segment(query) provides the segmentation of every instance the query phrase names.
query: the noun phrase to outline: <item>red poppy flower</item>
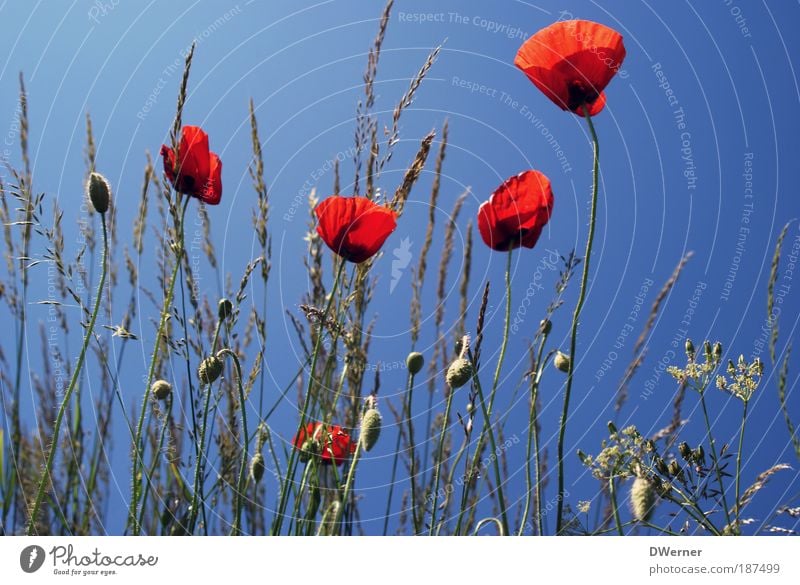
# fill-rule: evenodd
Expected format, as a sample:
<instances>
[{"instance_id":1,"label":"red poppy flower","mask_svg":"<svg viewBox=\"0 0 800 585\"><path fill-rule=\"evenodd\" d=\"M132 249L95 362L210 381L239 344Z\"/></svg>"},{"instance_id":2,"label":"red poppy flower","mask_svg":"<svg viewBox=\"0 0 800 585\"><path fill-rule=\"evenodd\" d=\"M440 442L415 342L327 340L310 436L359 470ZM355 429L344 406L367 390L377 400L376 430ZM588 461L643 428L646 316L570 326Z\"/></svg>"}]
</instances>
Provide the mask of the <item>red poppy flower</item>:
<instances>
[{"instance_id":1,"label":"red poppy flower","mask_svg":"<svg viewBox=\"0 0 800 585\"><path fill-rule=\"evenodd\" d=\"M306 449L304 452L308 455L309 447L305 444L308 438L315 442L322 462L326 464L334 463L338 466L344 463L345 459L356 450L356 444L344 430L339 425L325 425L319 422L310 422L298 431L293 442L294 447L301 450Z\"/></svg>"},{"instance_id":2,"label":"red poppy flower","mask_svg":"<svg viewBox=\"0 0 800 585\"><path fill-rule=\"evenodd\" d=\"M583 20L569 20L557 22L539 31L524 43L516 55L515 63L546 96L561 108L583 116L583 105L588 107L590 115L594 116L602 110L606 101L604 90L619 69L626 54L622 36L613 29L594 22Z\"/></svg>"},{"instance_id":3,"label":"red poppy flower","mask_svg":"<svg viewBox=\"0 0 800 585\"><path fill-rule=\"evenodd\" d=\"M506 180L478 210L478 227L483 240L490 248L500 251L506 251L520 247L533 248L550 217L554 202L550 182L544 174L534 170L529 170Z\"/></svg>"},{"instance_id":4,"label":"red poppy flower","mask_svg":"<svg viewBox=\"0 0 800 585\"><path fill-rule=\"evenodd\" d=\"M199 198L204 202L214 206L220 202L222 191L221 174L222 164L218 156L214 153L209 151L209 143L208 136L201 128L193 126L184 126L178 148L177 164L174 150L162 144L161 151L165 174L176 190L182 193Z\"/></svg>"},{"instance_id":5,"label":"red poppy flower","mask_svg":"<svg viewBox=\"0 0 800 585\"><path fill-rule=\"evenodd\" d=\"M331 250L346 260L356 263L361 263L375 255L396 227L397 213L364 197L332 196L321 202L314 211L318 219L317 232Z\"/></svg>"}]
</instances>

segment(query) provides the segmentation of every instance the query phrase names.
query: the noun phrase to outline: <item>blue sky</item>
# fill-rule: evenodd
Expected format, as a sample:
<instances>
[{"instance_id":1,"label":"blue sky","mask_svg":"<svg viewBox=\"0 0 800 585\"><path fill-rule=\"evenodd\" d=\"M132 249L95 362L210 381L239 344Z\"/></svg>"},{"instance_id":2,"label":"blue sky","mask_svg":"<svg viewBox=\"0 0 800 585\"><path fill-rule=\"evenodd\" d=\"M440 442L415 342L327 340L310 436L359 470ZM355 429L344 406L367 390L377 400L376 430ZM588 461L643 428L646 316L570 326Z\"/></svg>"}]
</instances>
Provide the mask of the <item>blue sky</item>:
<instances>
[{"instance_id":1,"label":"blue sky","mask_svg":"<svg viewBox=\"0 0 800 585\"><path fill-rule=\"evenodd\" d=\"M755 356L766 315L766 287L776 236L786 222L800 215L795 183L800 125L796 64L800 40L792 25L800 16L798 3L692 2L603 2L444 1L400 0L394 8L379 66L376 110L387 125L394 105L432 48L444 42L440 57L401 122L401 140L380 188L393 191L425 132L449 119L450 137L437 218L442 226L457 196L468 187L472 190L458 224L446 325L457 320L457 280L466 225L494 188L510 175L532 167L550 176L555 196L554 214L537 247L514 254L512 311L530 291L530 307L510 345L498 405L510 412L506 434L524 439L528 406L514 389L526 366L525 351L558 276L548 258L584 247L591 175L591 149L584 121L553 106L512 64L522 40L560 17L561 10L614 27L624 35L627 53L623 71L607 88L608 106L595 120L602 147L600 204L589 294L581 322L575 390L566 451L596 452L613 410L615 392L654 297L684 253L695 252L664 304L648 341L648 356L631 384L630 398L617 419L651 433L668 424L676 384L658 369L660 360L682 363L682 338L721 340L728 356ZM113 183L125 240L131 236L124 219L135 214L146 149L156 155L170 128L185 49L198 40L183 123L204 126L223 162L223 201L209 212L222 273L237 279L257 248L249 223L255 196L247 172L250 150L247 104L252 96L257 109L271 199L274 266L270 285L266 366L277 387L288 382L300 351L284 310L295 311L307 283L299 271L306 217L293 211L310 186L327 196L334 181L328 163L352 147L356 101L362 96L361 79L382 6L353 0L250 2L107 2L1 3L5 33L0 40L0 126L7 160L19 165L15 121L18 72L24 71L29 97L34 188L58 199L69 219L78 218L83 177L84 115L92 113L99 169ZM409 237L414 260L421 246L432 170L429 163L376 270L381 278L373 307L378 317L370 363L403 361L408 350L409 270L390 291L392 250ZM752 408L744 484L775 463L797 464L779 411L773 366L767 359L767 375ZM395 431L386 407L384 438L362 463L357 480L366 532L379 532ZM493 365L501 331L504 258L477 242L473 263L469 322L473 327L484 280L493 284L485 362ZM779 473L753 503L749 514L760 520L800 491L796 471ZM543 437L553 464L563 377L549 371L542 392ZM154 332L147 324L138 334L146 340L125 360L124 375L137 382L121 389L129 406L139 403L142 375ZM720 444L734 440L739 421L739 403L714 390L709 398ZM797 285L789 278L782 306L779 352L795 336L800 308ZM120 424L113 442L114 473L119 475L109 508L127 498L127 438ZM592 498L596 485L574 457L568 458L569 503ZM554 323L552 341L565 350L577 286L572 287ZM406 380L404 370L383 373L381 399L396 401ZM508 451L512 494L522 494L522 447ZM702 437L696 397L687 397L688 441ZM286 404L274 429L285 439L293 433L294 404ZM217 273L205 266L200 290L215 300L221 283ZM800 397L795 396L797 358L790 366L790 409L800 420ZM432 312L435 266L425 288L424 311ZM786 239L787 251L800 236L800 222L792 223ZM120 532L125 516L112 513L108 532ZM423 422L428 396L418 391L417 416ZM628 322L634 330L617 348L614 344ZM433 338L428 327L419 345L428 352ZM352 166L343 164L343 191L347 188ZM436 393L433 409L442 411L442 394ZM780 277L790 277L784 257Z\"/></svg>"}]
</instances>

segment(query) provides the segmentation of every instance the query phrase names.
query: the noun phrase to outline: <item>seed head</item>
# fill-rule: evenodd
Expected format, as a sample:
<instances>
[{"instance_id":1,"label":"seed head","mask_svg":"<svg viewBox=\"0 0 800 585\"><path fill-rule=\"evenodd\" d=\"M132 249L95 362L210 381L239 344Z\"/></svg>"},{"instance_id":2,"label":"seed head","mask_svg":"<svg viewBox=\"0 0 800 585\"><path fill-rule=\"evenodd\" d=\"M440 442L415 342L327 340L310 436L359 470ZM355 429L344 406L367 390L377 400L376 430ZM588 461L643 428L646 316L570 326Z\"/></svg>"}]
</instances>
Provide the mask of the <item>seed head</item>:
<instances>
[{"instance_id":1,"label":"seed head","mask_svg":"<svg viewBox=\"0 0 800 585\"><path fill-rule=\"evenodd\" d=\"M151 387L151 391L157 400L165 400L170 394L172 390L171 384L164 380L156 380Z\"/></svg>"},{"instance_id":2,"label":"seed head","mask_svg":"<svg viewBox=\"0 0 800 585\"><path fill-rule=\"evenodd\" d=\"M223 363L217 356L209 356L202 361L198 369L198 375L201 382L205 384L210 384L217 380L223 371Z\"/></svg>"},{"instance_id":3,"label":"seed head","mask_svg":"<svg viewBox=\"0 0 800 585\"><path fill-rule=\"evenodd\" d=\"M249 466L249 470L251 477L255 483L259 483L263 476L265 471L265 463L263 455L259 452L252 457Z\"/></svg>"},{"instance_id":4,"label":"seed head","mask_svg":"<svg viewBox=\"0 0 800 585\"><path fill-rule=\"evenodd\" d=\"M653 513L656 501L656 492L654 487L648 479L641 477L637 477L632 484L630 493L631 505L631 509L633 516L637 521L646 522L650 519Z\"/></svg>"}]
</instances>

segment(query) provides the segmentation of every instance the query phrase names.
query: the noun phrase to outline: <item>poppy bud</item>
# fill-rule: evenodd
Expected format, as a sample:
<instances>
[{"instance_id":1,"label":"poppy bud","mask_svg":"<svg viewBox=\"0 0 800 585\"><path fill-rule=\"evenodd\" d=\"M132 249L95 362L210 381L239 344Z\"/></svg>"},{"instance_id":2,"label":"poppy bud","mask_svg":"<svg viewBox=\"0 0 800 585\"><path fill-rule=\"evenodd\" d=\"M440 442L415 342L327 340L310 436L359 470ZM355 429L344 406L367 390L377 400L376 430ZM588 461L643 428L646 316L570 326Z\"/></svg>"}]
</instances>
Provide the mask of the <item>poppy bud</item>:
<instances>
[{"instance_id":1,"label":"poppy bud","mask_svg":"<svg viewBox=\"0 0 800 585\"><path fill-rule=\"evenodd\" d=\"M548 335L551 332L552 328L552 322L548 319L543 319L540 323L540 330L544 335Z\"/></svg>"},{"instance_id":2,"label":"poppy bud","mask_svg":"<svg viewBox=\"0 0 800 585\"><path fill-rule=\"evenodd\" d=\"M693 455L695 462L699 465L705 465L705 460L704 450L701 444L694 450Z\"/></svg>"},{"instance_id":3,"label":"poppy bud","mask_svg":"<svg viewBox=\"0 0 800 585\"><path fill-rule=\"evenodd\" d=\"M692 450L686 442L681 442L679 445L679 451L684 460L689 460L692 454Z\"/></svg>"},{"instance_id":4,"label":"poppy bud","mask_svg":"<svg viewBox=\"0 0 800 585\"><path fill-rule=\"evenodd\" d=\"M637 521L646 522L651 518L656 500L656 493L654 487L647 478L637 477L632 484L630 493L631 503L631 509L633 516Z\"/></svg>"},{"instance_id":5,"label":"poppy bud","mask_svg":"<svg viewBox=\"0 0 800 585\"><path fill-rule=\"evenodd\" d=\"M217 356L211 356L204 359L201 363L198 369L198 376L201 382L205 384L210 384L217 380L221 374L223 369L223 363Z\"/></svg>"},{"instance_id":6,"label":"poppy bud","mask_svg":"<svg viewBox=\"0 0 800 585\"><path fill-rule=\"evenodd\" d=\"M156 380L151 387L151 391L157 400L165 400L170 394L172 389L171 384L164 380Z\"/></svg>"},{"instance_id":7,"label":"poppy bud","mask_svg":"<svg viewBox=\"0 0 800 585\"><path fill-rule=\"evenodd\" d=\"M87 183L87 190L89 198L94 208L98 213L103 214L108 210L111 194L111 190L108 182L102 174L92 172Z\"/></svg>"},{"instance_id":8,"label":"poppy bud","mask_svg":"<svg viewBox=\"0 0 800 585\"><path fill-rule=\"evenodd\" d=\"M251 460L249 466L249 470L251 477L255 483L259 483L264 474L265 468L265 463L263 455L259 452L254 455Z\"/></svg>"},{"instance_id":9,"label":"poppy bud","mask_svg":"<svg viewBox=\"0 0 800 585\"><path fill-rule=\"evenodd\" d=\"M381 429L382 417L377 409L371 408L362 416L360 437L362 446L365 451L370 451L376 443L380 435Z\"/></svg>"},{"instance_id":10,"label":"poppy bud","mask_svg":"<svg viewBox=\"0 0 800 585\"><path fill-rule=\"evenodd\" d=\"M418 352L410 352L407 357L406 364L409 371L412 375L415 375L421 371L424 365L424 358L422 354Z\"/></svg>"},{"instance_id":11,"label":"poppy bud","mask_svg":"<svg viewBox=\"0 0 800 585\"><path fill-rule=\"evenodd\" d=\"M685 345L685 351L687 356L690 361L694 361L695 355L695 348L693 342L687 338Z\"/></svg>"},{"instance_id":12,"label":"poppy bud","mask_svg":"<svg viewBox=\"0 0 800 585\"><path fill-rule=\"evenodd\" d=\"M571 361L571 357L559 351L555 354L554 362L554 366L559 370L565 373L568 373L570 368Z\"/></svg>"},{"instance_id":13,"label":"poppy bud","mask_svg":"<svg viewBox=\"0 0 800 585\"><path fill-rule=\"evenodd\" d=\"M225 298L219 300L218 305L218 316L220 320L224 320L228 318L232 315L233 310L233 306L230 300Z\"/></svg>"},{"instance_id":14,"label":"poppy bud","mask_svg":"<svg viewBox=\"0 0 800 585\"><path fill-rule=\"evenodd\" d=\"M311 456L319 454L320 450L320 446L318 442L311 438L307 438L303 443L300 450L299 457L300 462L307 462Z\"/></svg>"},{"instance_id":15,"label":"poppy bud","mask_svg":"<svg viewBox=\"0 0 800 585\"><path fill-rule=\"evenodd\" d=\"M615 435L618 431L618 430L616 426L612 421L608 421L607 423L607 427L610 433Z\"/></svg>"},{"instance_id":16,"label":"poppy bud","mask_svg":"<svg viewBox=\"0 0 800 585\"><path fill-rule=\"evenodd\" d=\"M454 360L448 369L446 376L446 380L449 386L454 389L460 388L470 381L473 371L471 363L465 357Z\"/></svg>"}]
</instances>

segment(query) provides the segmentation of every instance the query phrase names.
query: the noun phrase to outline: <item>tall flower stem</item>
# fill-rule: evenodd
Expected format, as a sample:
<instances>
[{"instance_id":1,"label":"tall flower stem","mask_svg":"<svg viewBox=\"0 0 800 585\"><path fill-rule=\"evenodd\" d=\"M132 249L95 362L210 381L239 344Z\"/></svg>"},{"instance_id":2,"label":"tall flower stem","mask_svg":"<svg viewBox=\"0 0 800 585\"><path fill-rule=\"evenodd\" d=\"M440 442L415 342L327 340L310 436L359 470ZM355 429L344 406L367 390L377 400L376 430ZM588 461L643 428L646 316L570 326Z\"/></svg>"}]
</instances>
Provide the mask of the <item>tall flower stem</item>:
<instances>
[{"instance_id":1,"label":"tall flower stem","mask_svg":"<svg viewBox=\"0 0 800 585\"><path fill-rule=\"evenodd\" d=\"M510 535L509 527L503 491L498 452L494 432L491 422L490 414L487 408L479 377L476 372L473 372L473 379L484 419L484 424L487 429L493 456L492 458L498 495L498 502L500 509L504 535Z\"/></svg>"},{"instance_id":2,"label":"tall flower stem","mask_svg":"<svg viewBox=\"0 0 800 585\"><path fill-rule=\"evenodd\" d=\"M415 448L414 433L412 414L412 395L414 384L414 375L410 370L408 374L406 396L405 415L407 423L409 450L409 459L410 471L409 475L411 495L411 509L412 523L414 527L414 535L420 534L421 530L421 524L417 514L416 474ZM433 521L430 527L433 528Z\"/></svg>"},{"instance_id":3,"label":"tall flower stem","mask_svg":"<svg viewBox=\"0 0 800 585\"><path fill-rule=\"evenodd\" d=\"M597 135L588 109L584 104L583 111L591 135L593 146L593 178L591 204L588 236L583 263L583 269L579 294L572 318L570 341L570 358L559 430L557 446L558 485L557 506L557 521L556 534L559 535L563 526L564 492L564 446L567 420L569 413L569 406L574 375L574 370L577 361L576 346L579 319L585 300L587 290L591 255L594 237L599 187L599 163L600 149Z\"/></svg>"},{"instance_id":4,"label":"tall flower stem","mask_svg":"<svg viewBox=\"0 0 800 585\"><path fill-rule=\"evenodd\" d=\"M140 495L141 478L139 468L143 462L144 446L142 442L142 434L147 406L159 356L161 344L174 295L176 281L184 253L184 220L190 197L186 195L182 208L179 225L176 224L178 240L175 251L175 262L161 313L159 326L149 368L147 380L139 416L133 448L132 475L131 473L132 488L131 499L129 508L128 525L132 530L134 535L139 535L141 530L137 514Z\"/></svg>"},{"instance_id":5,"label":"tall flower stem","mask_svg":"<svg viewBox=\"0 0 800 585\"><path fill-rule=\"evenodd\" d=\"M332 534L338 534L339 530L339 525L344 511L345 505L349 497L352 487L355 475L355 470L360 458L363 448L360 437L355 454L351 463L346 480L339 506L336 507L335 515L332 524Z\"/></svg>"},{"instance_id":6,"label":"tall flower stem","mask_svg":"<svg viewBox=\"0 0 800 585\"><path fill-rule=\"evenodd\" d=\"M736 500L735 501L735 530L737 534L740 533L740 525L739 521L740 517L740 490L741 468L743 446L748 407L749 401L745 400L744 404L741 424L739 436L739 440L736 464L735 487Z\"/></svg>"},{"instance_id":7,"label":"tall flower stem","mask_svg":"<svg viewBox=\"0 0 800 585\"><path fill-rule=\"evenodd\" d=\"M34 532L36 523L47 484L51 479L51 472L56 451L59 441L60 430L63 418L81 373L85 360L87 349L92 337L97 316L99 312L102 299L102 292L105 285L107 270L108 235L105 214L101 214L101 219L103 238L103 251L101 261L101 276L96 293L94 306L86 332L84 336L82 347L68 387L61 402L54 425L51 444L47 456L44 468L39 480L36 497L32 506L26 533L31 536Z\"/></svg>"},{"instance_id":8,"label":"tall flower stem","mask_svg":"<svg viewBox=\"0 0 800 585\"><path fill-rule=\"evenodd\" d=\"M438 492L439 486L444 444L445 440L453 397L455 393L455 388L449 388L449 393L446 402L445 412L442 424L438 445L437 457L435 465L433 489L431 496L431 517L429 535L433 536L436 523L436 517L439 504ZM416 503L412 502L412 512ZM413 477L412 479L412 487L413 485Z\"/></svg>"},{"instance_id":9,"label":"tall flower stem","mask_svg":"<svg viewBox=\"0 0 800 585\"><path fill-rule=\"evenodd\" d=\"M142 498L142 502L139 514L138 524L143 525L148 496L151 490L152 478L154 476L160 461L160 454L162 451L165 438L168 428L171 416L173 401L173 395L171 391L167 399L166 411L163 418L162 427L159 436L157 451L154 453L149 472L147 476L145 489Z\"/></svg>"},{"instance_id":10,"label":"tall flower stem","mask_svg":"<svg viewBox=\"0 0 800 585\"><path fill-rule=\"evenodd\" d=\"M700 391L700 400L712 456L714 464L715 474L719 487L722 502L725 513L727 525L730 525L731 521L730 512L727 503L718 457L716 449L716 443L713 436L707 409L705 398L705 389Z\"/></svg>"},{"instance_id":11,"label":"tall flower stem","mask_svg":"<svg viewBox=\"0 0 800 585\"><path fill-rule=\"evenodd\" d=\"M535 453L535 496L537 505L536 516L537 535L543 535L541 500L541 486L538 437L537 424L538 426L536 405L538 398L538 392L543 366L541 361L544 347L547 339L547 333L543 332L537 352L534 371L531 375L531 385L529 419L528 437L526 449L526 491L525 504L518 533L521 537L524 533L525 527L529 513L534 486L531 473L531 451L533 446Z\"/></svg>"},{"instance_id":12,"label":"tall flower stem","mask_svg":"<svg viewBox=\"0 0 800 585\"><path fill-rule=\"evenodd\" d=\"M236 495L234 509L234 520L230 534L236 536L241 535L241 522L242 504L245 488L245 479L248 462L248 456L249 438L247 426L245 395L242 380L242 372L240 362L237 355L232 350L225 348L218 353L229 356L233 360L236 370L242 425L242 454L236 490Z\"/></svg>"},{"instance_id":13,"label":"tall flower stem","mask_svg":"<svg viewBox=\"0 0 800 585\"><path fill-rule=\"evenodd\" d=\"M303 428L308 415L308 409L314 385L315 373L325 329L325 323L332 307L333 307L345 265L345 261L341 259L325 310L320 318L318 332L312 356L307 387L303 403L298 430ZM287 466L287 472L282 485L279 502L272 528L271 535L278 535L281 529L284 515L288 500L290 484L296 471L297 449L292 449L289 458L289 462Z\"/></svg>"},{"instance_id":14,"label":"tall flower stem","mask_svg":"<svg viewBox=\"0 0 800 585\"><path fill-rule=\"evenodd\" d=\"M503 336L500 350L488 402L488 408L484 406L489 418L493 411L493 405L506 352L509 335L511 315L511 271L513 248L508 251L506 262L505 278L506 300ZM491 430L488 417L486 423L478 436L476 449L472 461L472 469L477 469L486 438L487 432ZM509 535L507 522L504 528L504 534ZM503 510L503 516L505 519L505 510Z\"/></svg>"},{"instance_id":15,"label":"tall flower stem","mask_svg":"<svg viewBox=\"0 0 800 585\"><path fill-rule=\"evenodd\" d=\"M613 476L609 478L608 483L612 511L615 524L618 535L623 536L622 524L620 518L616 493L616 486L615 477Z\"/></svg>"},{"instance_id":16,"label":"tall flower stem","mask_svg":"<svg viewBox=\"0 0 800 585\"><path fill-rule=\"evenodd\" d=\"M198 517L198 507L203 511L203 522L204 530L207 530L207 523L205 519L205 500L203 494L203 479L206 458L205 449L205 443L212 393L212 383L205 384L201 383L199 387L201 391L205 388L203 395L204 403L199 435L195 440L197 454L195 464L193 488L187 530L189 534L193 535ZM215 354L223 319L219 319L216 325L211 347L211 356Z\"/></svg>"}]
</instances>

